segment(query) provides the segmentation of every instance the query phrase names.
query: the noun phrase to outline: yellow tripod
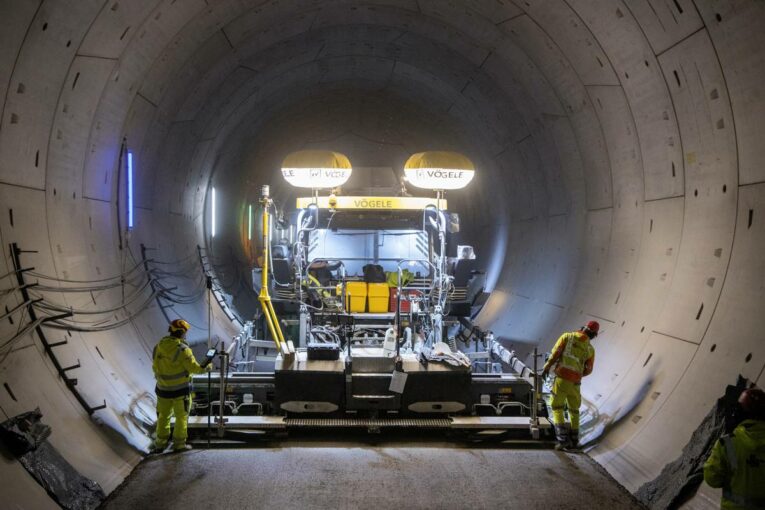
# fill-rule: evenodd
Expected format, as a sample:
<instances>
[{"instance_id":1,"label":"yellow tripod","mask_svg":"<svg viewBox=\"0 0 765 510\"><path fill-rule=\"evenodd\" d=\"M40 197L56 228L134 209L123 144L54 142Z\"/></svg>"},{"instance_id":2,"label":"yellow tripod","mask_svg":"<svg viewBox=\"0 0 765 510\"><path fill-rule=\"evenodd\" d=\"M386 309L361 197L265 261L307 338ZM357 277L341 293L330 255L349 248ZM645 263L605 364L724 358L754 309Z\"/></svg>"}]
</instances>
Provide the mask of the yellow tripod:
<instances>
[{"instance_id":1,"label":"yellow tripod","mask_svg":"<svg viewBox=\"0 0 765 510\"><path fill-rule=\"evenodd\" d=\"M263 196L260 201L263 206L262 232L263 252L263 256L261 288L258 299L262 306L269 330L276 345L278 351L282 353L284 362L294 357L294 347L291 346L291 342L286 342L277 317L268 291L269 249L270 245L269 218L269 208L272 202L268 195L268 187L264 185Z\"/></svg>"}]
</instances>

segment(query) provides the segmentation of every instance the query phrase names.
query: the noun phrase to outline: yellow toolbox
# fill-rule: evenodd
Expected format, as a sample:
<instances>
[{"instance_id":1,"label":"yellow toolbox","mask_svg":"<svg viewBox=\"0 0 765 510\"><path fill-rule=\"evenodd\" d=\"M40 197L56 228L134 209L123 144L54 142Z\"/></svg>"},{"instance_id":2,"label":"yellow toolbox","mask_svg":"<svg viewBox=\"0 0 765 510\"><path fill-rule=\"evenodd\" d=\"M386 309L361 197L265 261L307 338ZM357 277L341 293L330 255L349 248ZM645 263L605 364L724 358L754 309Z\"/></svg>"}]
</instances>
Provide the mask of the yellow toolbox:
<instances>
[{"instance_id":1,"label":"yellow toolbox","mask_svg":"<svg viewBox=\"0 0 765 510\"><path fill-rule=\"evenodd\" d=\"M367 282L359 282L351 281L346 283L346 311L353 313L364 313L366 310L367 288Z\"/></svg>"},{"instance_id":2,"label":"yellow toolbox","mask_svg":"<svg viewBox=\"0 0 765 510\"><path fill-rule=\"evenodd\" d=\"M369 283L367 291L368 299L368 313L384 313L388 312L389 304L389 295L390 289L387 283Z\"/></svg>"}]
</instances>

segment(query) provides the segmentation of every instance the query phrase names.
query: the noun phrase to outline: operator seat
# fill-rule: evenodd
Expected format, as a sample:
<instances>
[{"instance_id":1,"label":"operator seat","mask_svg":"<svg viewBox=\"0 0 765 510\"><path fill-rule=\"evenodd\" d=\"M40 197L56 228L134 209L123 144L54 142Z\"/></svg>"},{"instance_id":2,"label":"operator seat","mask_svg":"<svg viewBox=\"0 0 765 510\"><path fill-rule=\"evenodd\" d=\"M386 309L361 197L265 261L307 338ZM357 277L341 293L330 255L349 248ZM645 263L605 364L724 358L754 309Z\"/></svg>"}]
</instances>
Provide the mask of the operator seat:
<instances>
[{"instance_id":1,"label":"operator seat","mask_svg":"<svg viewBox=\"0 0 765 510\"><path fill-rule=\"evenodd\" d=\"M453 276L454 275L453 285L456 287L466 287L473 274L477 266L477 259L458 259L455 264Z\"/></svg>"},{"instance_id":2,"label":"operator seat","mask_svg":"<svg viewBox=\"0 0 765 510\"><path fill-rule=\"evenodd\" d=\"M289 246L281 244L272 246L272 256L274 284L277 286L284 286L291 285L293 278L291 267L291 256Z\"/></svg>"}]
</instances>

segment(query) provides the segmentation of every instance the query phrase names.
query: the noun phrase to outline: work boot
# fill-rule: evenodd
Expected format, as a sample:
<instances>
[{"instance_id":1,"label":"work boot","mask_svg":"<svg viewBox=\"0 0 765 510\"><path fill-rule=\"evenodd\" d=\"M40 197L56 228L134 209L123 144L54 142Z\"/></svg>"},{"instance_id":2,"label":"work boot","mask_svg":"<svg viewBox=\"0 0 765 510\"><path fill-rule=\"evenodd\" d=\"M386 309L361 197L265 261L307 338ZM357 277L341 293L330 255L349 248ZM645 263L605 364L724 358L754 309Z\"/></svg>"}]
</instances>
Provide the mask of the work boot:
<instances>
[{"instance_id":1,"label":"work boot","mask_svg":"<svg viewBox=\"0 0 765 510\"><path fill-rule=\"evenodd\" d=\"M555 449L559 451L568 448L570 440L569 439L569 428L567 424L562 425L555 425L556 442Z\"/></svg>"},{"instance_id":2,"label":"work boot","mask_svg":"<svg viewBox=\"0 0 765 510\"><path fill-rule=\"evenodd\" d=\"M575 450L579 449L579 431L577 430L571 430L569 438L569 445L568 449Z\"/></svg>"},{"instance_id":3,"label":"work boot","mask_svg":"<svg viewBox=\"0 0 765 510\"><path fill-rule=\"evenodd\" d=\"M193 449L191 445L187 444L183 443L185 444L178 445L174 445L173 448L173 452L181 452L188 451Z\"/></svg>"},{"instance_id":4,"label":"work boot","mask_svg":"<svg viewBox=\"0 0 765 510\"><path fill-rule=\"evenodd\" d=\"M163 444L153 443L152 444L150 448L150 454L158 454L163 453L167 446L167 443Z\"/></svg>"}]
</instances>

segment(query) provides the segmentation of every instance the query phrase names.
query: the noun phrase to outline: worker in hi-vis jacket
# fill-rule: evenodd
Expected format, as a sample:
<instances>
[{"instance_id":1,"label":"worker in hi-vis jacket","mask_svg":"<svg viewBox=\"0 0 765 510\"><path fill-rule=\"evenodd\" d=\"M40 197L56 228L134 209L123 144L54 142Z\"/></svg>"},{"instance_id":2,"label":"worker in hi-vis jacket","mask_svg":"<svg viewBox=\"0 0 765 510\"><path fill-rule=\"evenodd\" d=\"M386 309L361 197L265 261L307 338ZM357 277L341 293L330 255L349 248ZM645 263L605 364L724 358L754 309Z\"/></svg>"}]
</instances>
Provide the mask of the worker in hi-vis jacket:
<instances>
[{"instance_id":1,"label":"worker in hi-vis jacket","mask_svg":"<svg viewBox=\"0 0 765 510\"><path fill-rule=\"evenodd\" d=\"M765 509L765 392L758 388L751 388L743 391L738 401L742 413L743 421L729 434L723 435L714 445L710 456L704 465L704 479L711 487L723 489L721 504L721 508L727 510L750 509Z\"/></svg>"},{"instance_id":2,"label":"worker in hi-vis jacket","mask_svg":"<svg viewBox=\"0 0 765 510\"><path fill-rule=\"evenodd\" d=\"M170 435L170 417L175 414L175 423L173 433L173 451L189 450L190 446L186 444L187 434L187 423L190 407L190 378L192 374L201 373L212 369L212 364L208 362L204 368L197 361L188 345L183 341L190 326L185 320L177 319L171 322L168 329L169 335L162 338L154 348L152 366L156 380L157 412L156 437L152 447L152 453L162 452L167 446Z\"/></svg>"},{"instance_id":3,"label":"worker in hi-vis jacket","mask_svg":"<svg viewBox=\"0 0 765 510\"><path fill-rule=\"evenodd\" d=\"M580 385L582 377L589 375L593 371L595 350L589 342L599 334L599 323L595 321L589 321L580 331L563 333L557 341L543 369L542 375L545 379L552 368L556 376L552 388L551 408L557 443L555 449L577 448L579 439L579 410L581 403ZM570 425L565 422L564 409L567 404L570 421Z\"/></svg>"}]
</instances>

